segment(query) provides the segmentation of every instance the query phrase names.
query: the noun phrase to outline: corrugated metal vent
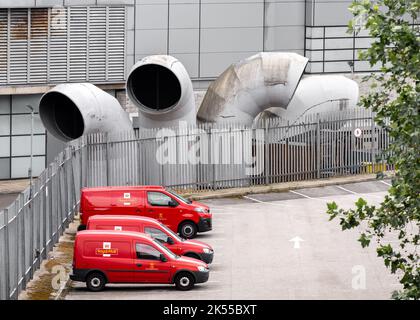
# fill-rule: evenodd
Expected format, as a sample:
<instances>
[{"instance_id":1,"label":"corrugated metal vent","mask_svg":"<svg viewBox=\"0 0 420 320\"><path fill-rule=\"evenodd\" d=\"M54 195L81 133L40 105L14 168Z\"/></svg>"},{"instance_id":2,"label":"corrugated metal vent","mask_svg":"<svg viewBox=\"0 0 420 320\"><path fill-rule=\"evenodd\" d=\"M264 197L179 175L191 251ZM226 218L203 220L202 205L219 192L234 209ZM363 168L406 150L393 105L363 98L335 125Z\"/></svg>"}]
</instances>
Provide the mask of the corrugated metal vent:
<instances>
[{"instance_id":1,"label":"corrugated metal vent","mask_svg":"<svg viewBox=\"0 0 420 320\"><path fill-rule=\"evenodd\" d=\"M94 83L117 82L125 81L125 7L105 7L32 8L28 9L0 9L0 85L17 84L34 84L89 81Z\"/></svg>"}]
</instances>

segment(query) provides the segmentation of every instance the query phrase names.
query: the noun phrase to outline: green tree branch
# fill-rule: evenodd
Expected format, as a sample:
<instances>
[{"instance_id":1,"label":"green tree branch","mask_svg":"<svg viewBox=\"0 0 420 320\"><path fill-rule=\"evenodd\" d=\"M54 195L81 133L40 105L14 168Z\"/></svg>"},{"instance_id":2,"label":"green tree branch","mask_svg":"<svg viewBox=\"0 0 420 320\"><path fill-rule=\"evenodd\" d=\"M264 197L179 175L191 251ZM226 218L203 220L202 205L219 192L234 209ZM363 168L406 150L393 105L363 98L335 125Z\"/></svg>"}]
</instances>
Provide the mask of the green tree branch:
<instances>
[{"instance_id":1,"label":"green tree branch","mask_svg":"<svg viewBox=\"0 0 420 320\"><path fill-rule=\"evenodd\" d=\"M349 8L355 18L349 23L349 32L356 33L363 29L368 30L369 34L374 40L369 49L359 53L359 60L368 60L371 66L380 65L380 72L365 77L363 81L372 80L371 92L361 98L360 105L376 112L375 122L387 130L393 142L385 154L387 162L395 166L395 175L387 196L379 206L370 206L363 198L356 201L356 208L349 210L340 209L335 202L328 204L327 212L330 216L330 220L338 218L343 231L364 225L359 241L363 247L369 246L375 239L377 246L376 251L390 271L398 274L402 289L392 294L393 299L420 299L420 271L418 246L420 241L420 155L420 137L419 132L420 122L419 111L420 89L420 41L419 22L420 0L355 0ZM394 237L397 241L390 242L389 239Z\"/></svg>"}]
</instances>

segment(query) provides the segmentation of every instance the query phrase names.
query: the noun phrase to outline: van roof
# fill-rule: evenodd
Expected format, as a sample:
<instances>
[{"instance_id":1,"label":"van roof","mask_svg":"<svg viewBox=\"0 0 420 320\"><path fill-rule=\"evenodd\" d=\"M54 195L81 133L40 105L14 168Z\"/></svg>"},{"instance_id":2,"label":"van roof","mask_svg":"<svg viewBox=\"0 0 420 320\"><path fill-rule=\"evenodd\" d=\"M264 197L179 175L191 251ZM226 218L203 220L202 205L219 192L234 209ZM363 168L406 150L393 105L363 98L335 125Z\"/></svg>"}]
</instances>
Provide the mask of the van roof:
<instances>
[{"instance_id":1,"label":"van roof","mask_svg":"<svg viewBox=\"0 0 420 320\"><path fill-rule=\"evenodd\" d=\"M104 230L85 230L77 233L76 236L78 240L85 239L96 239L102 241L104 240L104 237L106 237L106 240L130 238L131 239L146 240L150 241L152 240L151 236L146 234L132 231L124 231Z\"/></svg>"},{"instance_id":2,"label":"van roof","mask_svg":"<svg viewBox=\"0 0 420 320\"><path fill-rule=\"evenodd\" d=\"M122 215L96 215L89 217L89 221L133 221L150 222L159 223L157 220L149 217L142 216Z\"/></svg>"},{"instance_id":3,"label":"van roof","mask_svg":"<svg viewBox=\"0 0 420 320\"><path fill-rule=\"evenodd\" d=\"M162 186L158 186L148 185L146 186L114 186L100 187L86 188L82 188L82 192L93 192L102 191L100 192L107 191L129 191L150 190L161 190L165 188Z\"/></svg>"}]
</instances>

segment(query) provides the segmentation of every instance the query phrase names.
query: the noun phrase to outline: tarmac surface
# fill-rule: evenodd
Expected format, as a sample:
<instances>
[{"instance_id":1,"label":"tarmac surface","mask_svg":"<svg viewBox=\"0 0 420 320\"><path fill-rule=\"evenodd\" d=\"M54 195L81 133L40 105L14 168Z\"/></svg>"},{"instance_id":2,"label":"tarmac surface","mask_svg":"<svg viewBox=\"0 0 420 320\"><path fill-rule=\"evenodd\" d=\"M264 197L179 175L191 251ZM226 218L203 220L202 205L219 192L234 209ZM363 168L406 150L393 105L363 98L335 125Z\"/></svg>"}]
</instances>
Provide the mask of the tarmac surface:
<instances>
[{"instance_id":1,"label":"tarmac surface","mask_svg":"<svg viewBox=\"0 0 420 320\"><path fill-rule=\"evenodd\" d=\"M390 299L392 292L400 288L396 276L386 269L381 258L377 257L374 246L363 249L358 241L359 230L342 231L338 220L330 221L326 211L327 202L336 201L342 208L351 208L360 196L367 199L370 204L380 204L390 185L390 180L383 180L295 190L278 193L255 194L236 198L215 199L202 201L210 206L213 213L213 230L207 233L199 234L196 239L211 244L215 250L214 262L210 266L210 280L206 283L197 285L192 291L180 292L170 285L108 285L103 292L93 293L87 290L84 283L74 282L65 299L159 299L206 299L210 300L217 299Z\"/></svg>"}]
</instances>

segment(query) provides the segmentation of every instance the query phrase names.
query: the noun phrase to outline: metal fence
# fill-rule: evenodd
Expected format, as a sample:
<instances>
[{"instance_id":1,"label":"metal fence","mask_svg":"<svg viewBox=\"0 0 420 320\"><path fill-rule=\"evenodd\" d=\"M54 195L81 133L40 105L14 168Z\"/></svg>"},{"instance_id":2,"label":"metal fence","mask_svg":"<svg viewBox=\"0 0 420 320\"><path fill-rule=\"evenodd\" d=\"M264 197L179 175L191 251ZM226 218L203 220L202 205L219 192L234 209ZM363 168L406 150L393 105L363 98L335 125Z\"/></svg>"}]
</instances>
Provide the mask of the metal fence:
<instances>
[{"instance_id":1,"label":"metal fence","mask_svg":"<svg viewBox=\"0 0 420 320\"><path fill-rule=\"evenodd\" d=\"M252 127L228 124L221 126L205 124L192 127L182 126L175 128L156 129L137 132L135 136L131 134L122 134L112 137L102 134L94 134L86 140L88 164L87 186L116 185L163 185L185 192L193 192L312 179L325 178L333 176L363 173L390 169L384 159L384 151L390 143L386 130L377 126L370 111L363 109L356 109L329 114L308 115L294 123L273 119L258 123Z\"/></svg>"},{"instance_id":2,"label":"metal fence","mask_svg":"<svg viewBox=\"0 0 420 320\"><path fill-rule=\"evenodd\" d=\"M78 210L80 189L85 186L128 185L163 185L185 192L196 192L226 188L238 187L322 178L387 170L391 169L384 159L384 153L390 142L386 130L374 124L372 112L359 109L327 115L309 115L292 124L276 119L260 122L252 127L233 125L215 126L206 124L193 127L182 126L172 129L145 130L135 133L123 133L116 135L96 134L82 138L68 146L35 181L33 186L23 191L12 205L0 212L0 299L16 299L59 238Z\"/></svg>"},{"instance_id":3,"label":"metal fence","mask_svg":"<svg viewBox=\"0 0 420 320\"><path fill-rule=\"evenodd\" d=\"M72 146L65 149L34 182L32 186L27 188L10 206L0 212L0 299L16 299L21 291L25 289L28 282L33 277L34 273L59 239L77 211L80 195L80 188L84 182L82 178L84 174L83 169L85 165L83 153L84 149L80 141Z\"/></svg>"}]
</instances>

